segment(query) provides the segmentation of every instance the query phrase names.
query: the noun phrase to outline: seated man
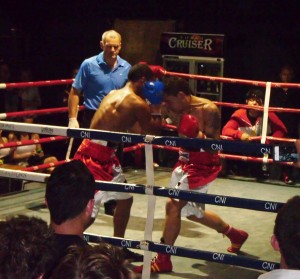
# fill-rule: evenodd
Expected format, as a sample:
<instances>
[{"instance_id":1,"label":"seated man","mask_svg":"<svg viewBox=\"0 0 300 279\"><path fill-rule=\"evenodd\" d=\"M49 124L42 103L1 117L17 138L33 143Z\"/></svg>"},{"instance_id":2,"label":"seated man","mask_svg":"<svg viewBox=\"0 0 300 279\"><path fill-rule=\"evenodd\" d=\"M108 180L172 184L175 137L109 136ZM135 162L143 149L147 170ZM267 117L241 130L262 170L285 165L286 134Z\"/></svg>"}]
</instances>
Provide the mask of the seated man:
<instances>
[{"instance_id":1,"label":"seated man","mask_svg":"<svg viewBox=\"0 0 300 279\"><path fill-rule=\"evenodd\" d=\"M127 268L120 248L111 245L106 243L102 243L94 246L76 247L70 247L66 255L60 262L54 271L51 278L54 279L79 279L78 274L80 274L80 278L107 279L131 279L135 278L133 272Z\"/></svg>"},{"instance_id":2,"label":"seated man","mask_svg":"<svg viewBox=\"0 0 300 279\"><path fill-rule=\"evenodd\" d=\"M230 137L235 140L250 141L251 137L262 136L263 112L259 110L242 108L235 111L222 129L222 135ZM269 174L265 165L263 171L261 165L256 163L252 164L248 162L235 161L232 165L231 173L232 173L244 176L257 176L258 179L263 179L268 178ZM286 137L287 133L287 129L283 123L273 111L268 113L269 118L268 120L267 135L280 138ZM260 89L253 88L248 91L246 95L246 104L250 106L263 106L264 94ZM226 172L226 160L223 165L224 169L223 172ZM273 173L277 170L277 166L272 168Z\"/></svg>"},{"instance_id":3,"label":"seated man","mask_svg":"<svg viewBox=\"0 0 300 279\"><path fill-rule=\"evenodd\" d=\"M13 152L13 148L9 148L10 147L6 148L1 148L0 151L0 164L6 163L11 161L11 156ZM2 132L3 132L0 128L0 145L4 145L8 143L8 138L4 136L2 136Z\"/></svg>"},{"instance_id":4,"label":"seated man","mask_svg":"<svg viewBox=\"0 0 300 279\"><path fill-rule=\"evenodd\" d=\"M73 160L73 161L57 166L51 174L47 182L45 198L46 203L50 212L50 226L54 231L56 244L55 246L58 251L58 259L66 253L66 250L70 245L85 246L89 244L83 239L83 234L87 227L89 226L94 203L95 181L92 175L85 165L80 160Z\"/></svg>"},{"instance_id":5,"label":"seated man","mask_svg":"<svg viewBox=\"0 0 300 279\"><path fill-rule=\"evenodd\" d=\"M247 109L243 108L235 111L232 115L230 119L225 125L222 130L222 135L226 136L231 137L236 140L249 141L251 137L258 136L262 136L262 127L263 115L262 111L253 109ZM267 135L275 137L285 137L287 133L287 129L283 123L274 112L269 112L268 132ZM246 104L250 106L263 106L264 94L260 89L255 89L255 88L248 91L246 97Z\"/></svg>"},{"instance_id":6,"label":"seated man","mask_svg":"<svg viewBox=\"0 0 300 279\"><path fill-rule=\"evenodd\" d=\"M292 279L300 278L300 196L294 196L293 198L289 199L285 205L279 210L275 220L274 233L271 239L271 244L275 251L279 251L281 255L280 268L264 274L257 277L260 279L276 278L278 279L282 278L283 279L287 278Z\"/></svg>"},{"instance_id":7,"label":"seated man","mask_svg":"<svg viewBox=\"0 0 300 279\"><path fill-rule=\"evenodd\" d=\"M12 161L16 164L20 166L26 167L35 166L43 164L47 164L54 163L58 162L57 158L53 155L45 154L40 143L35 144L27 145L20 145L13 149L12 156ZM30 134L26 132L17 132L14 137L12 141L40 140L39 134ZM54 167L50 167L46 169L43 172L50 173L53 171Z\"/></svg>"}]
</instances>

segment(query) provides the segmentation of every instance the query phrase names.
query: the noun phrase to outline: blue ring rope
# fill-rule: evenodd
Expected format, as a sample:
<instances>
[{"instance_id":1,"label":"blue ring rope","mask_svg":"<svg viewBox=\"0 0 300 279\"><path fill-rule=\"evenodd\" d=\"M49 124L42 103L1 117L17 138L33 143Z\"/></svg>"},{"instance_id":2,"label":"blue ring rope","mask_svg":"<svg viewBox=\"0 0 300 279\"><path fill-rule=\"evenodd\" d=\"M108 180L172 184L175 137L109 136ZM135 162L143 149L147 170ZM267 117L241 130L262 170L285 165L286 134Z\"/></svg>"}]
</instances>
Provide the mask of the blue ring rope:
<instances>
[{"instance_id":1,"label":"blue ring rope","mask_svg":"<svg viewBox=\"0 0 300 279\"><path fill-rule=\"evenodd\" d=\"M173 198L185 200L195 202L215 205L247 209L268 212L272 212L276 213L284 204L284 203L272 201L267 201L252 199L210 194L197 193L192 191L182 190L172 188L168 188L157 186L150 186L153 191L153 195L157 196ZM147 194L147 188L149 187L142 184L132 184L98 181L97 179L96 184L96 190L109 191L122 192L126 192L140 194Z\"/></svg>"},{"instance_id":2,"label":"blue ring rope","mask_svg":"<svg viewBox=\"0 0 300 279\"><path fill-rule=\"evenodd\" d=\"M92 243L107 242L113 245L120 247L132 248L136 249L147 250L153 252L172 255L197 259L238 266L255 269L269 271L276 269L280 267L279 263L267 261L251 259L246 257L227 254L218 252L214 252L174 246L167 245L150 241L140 241L120 238L89 234L84 234L85 241ZM148 247L145 249L142 247Z\"/></svg>"}]
</instances>

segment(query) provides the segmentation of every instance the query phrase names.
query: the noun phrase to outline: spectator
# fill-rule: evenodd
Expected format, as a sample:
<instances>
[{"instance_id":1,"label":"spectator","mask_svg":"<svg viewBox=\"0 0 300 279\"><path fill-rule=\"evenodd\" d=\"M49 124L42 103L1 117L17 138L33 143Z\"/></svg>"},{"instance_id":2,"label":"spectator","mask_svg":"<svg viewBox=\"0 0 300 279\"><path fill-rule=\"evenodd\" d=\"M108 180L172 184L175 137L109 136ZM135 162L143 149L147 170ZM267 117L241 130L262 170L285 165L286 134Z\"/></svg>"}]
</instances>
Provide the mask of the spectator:
<instances>
[{"instance_id":1,"label":"spectator","mask_svg":"<svg viewBox=\"0 0 300 279\"><path fill-rule=\"evenodd\" d=\"M75 247L70 247L67 254L62 258L60 262L53 272L52 279L91 279L89 278L98 279L131 279L135 278L133 272L129 270L126 266L120 249L107 243L103 243L95 246Z\"/></svg>"},{"instance_id":2,"label":"spectator","mask_svg":"<svg viewBox=\"0 0 300 279\"><path fill-rule=\"evenodd\" d=\"M262 111L253 109L239 109L233 113L230 119L225 125L222 130L222 135L226 136L231 137L236 140L248 141L251 140L251 137L258 136L262 136L262 127L263 115ZM286 127L274 112L269 112L268 135L276 137L285 137L287 133ZM263 106L264 97L264 93L259 89L252 88L248 91L246 95L246 104L250 106Z\"/></svg>"},{"instance_id":3,"label":"spectator","mask_svg":"<svg viewBox=\"0 0 300 279\"><path fill-rule=\"evenodd\" d=\"M81 161L75 160L56 167L47 181L45 199L47 205L50 212L50 225L54 231L55 234L56 246L59 253L59 258L63 256L66 252L66 249L71 245L84 246L89 244L83 239L83 234L85 230L91 223L91 218L94 202L95 182L93 176L84 164Z\"/></svg>"},{"instance_id":4,"label":"spectator","mask_svg":"<svg viewBox=\"0 0 300 279\"><path fill-rule=\"evenodd\" d=\"M3 89L1 93L1 98L4 97L0 103L1 107L1 112L13 112L18 111L18 95L16 90L14 89ZM0 83L8 83L12 82L11 77L12 79L10 68L8 64L4 62L0 62Z\"/></svg>"},{"instance_id":5,"label":"spectator","mask_svg":"<svg viewBox=\"0 0 300 279\"><path fill-rule=\"evenodd\" d=\"M274 270L259 276L258 278L261 279L275 278L278 279L296 279L300 278L300 196L295 196L288 200L286 204L279 210L275 220L275 223L273 235L271 239L271 244L275 251L279 251L281 256L280 269Z\"/></svg>"},{"instance_id":6,"label":"spectator","mask_svg":"<svg viewBox=\"0 0 300 279\"><path fill-rule=\"evenodd\" d=\"M225 125L222 130L222 135L230 137L236 140L249 141L252 137L261 136L262 134L263 115L262 111L253 109L246 109L242 108L235 111L232 115L229 120ZM269 112L269 117L267 131L267 135L277 137L285 137L287 133L286 127L274 112ZM260 89L252 88L247 92L246 97L246 104L253 106L263 106L264 97L264 93ZM242 172L246 169L244 165L246 162L237 162L233 165L237 170L230 170L236 174L236 172ZM268 177L268 172L263 172L255 167L251 169L255 171L251 175L258 175L258 178L262 178L264 176ZM247 162L247 166L251 165ZM256 163L255 166L259 166Z\"/></svg>"},{"instance_id":7,"label":"spectator","mask_svg":"<svg viewBox=\"0 0 300 279\"><path fill-rule=\"evenodd\" d=\"M295 88L289 88L285 87L281 88L280 87L276 87L272 89L270 99L270 107L278 107L300 109L299 101L300 93L299 89ZM287 128L287 138L299 139L300 118L298 114L283 112L278 115ZM290 166L282 166L282 178L286 184L293 185L299 175L299 170ZM295 76L294 69L289 65L285 65L280 69L279 78L279 82L284 83L291 83L295 82Z\"/></svg>"},{"instance_id":8,"label":"spectator","mask_svg":"<svg viewBox=\"0 0 300 279\"><path fill-rule=\"evenodd\" d=\"M21 100L21 109L25 111L28 110L34 110L38 109L41 105L41 100L38 87L24 87L19 90L19 96ZM26 82L33 81L33 78L32 73L30 69L23 69L22 71L21 69L20 80L22 82ZM33 123L35 116L33 115L29 115L25 117L27 123Z\"/></svg>"},{"instance_id":9,"label":"spectator","mask_svg":"<svg viewBox=\"0 0 300 279\"><path fill-rule=\"evenodd\" d=\"M37 143L38 144L24 145L20 145L13 149L12 154L12 159L15 164L26 167L40 165L42 164L55 163L58 161L56 157L48 154L44 154L41 144ZM39 134L30 134L25 132L21 132L15 134L14 141L39 140ZM48 167L45 171L49 173L53 172L54 167Z\"/></svg>"},{"instance_id":10,"label":"spectator","mask_svg":"<svg viewBox=\"0 0 300 279\"><path fill-rule=\"evenodd\" d=\"M0 278L19 279L30 279L45 278L43 275L47 273L53 266L54 260L56 257L53 234L45 221L36 217L29 217L20 215L12 218L8 218L4 221L0 221Z\"/></svg>"},{"instance_id":11,"label":"spectator","mask_svg":"<svg viewBox=\"0 0 300 279\"><path fill-rule=\"evenodd\" d=\"M12 154L14 149L12 148L1 148L0 151L0 164L11 162L11 160ZM3 130L0 130L0 145L8 143L8 138L3 136L2 135Z\"/></svg>"},{"instance_id":12,"label":"spectator","mask_svg":"<svg viewBox=\"0 0 300 279\"><path fill-rule=\"evenodd\" d=\"M64 105L67 105L68 101L68 99L70 92L72 88L72 85L67 85L63 93L63 97L62 102ZM75 79L76 76L79 70L78 68L73 68L71 74L71 78L74 79ZM78 96L80 97L79 100L78 105L82 104L82 100L81 100L83 96L82 95Z\"/></svg>"}]
</instances>

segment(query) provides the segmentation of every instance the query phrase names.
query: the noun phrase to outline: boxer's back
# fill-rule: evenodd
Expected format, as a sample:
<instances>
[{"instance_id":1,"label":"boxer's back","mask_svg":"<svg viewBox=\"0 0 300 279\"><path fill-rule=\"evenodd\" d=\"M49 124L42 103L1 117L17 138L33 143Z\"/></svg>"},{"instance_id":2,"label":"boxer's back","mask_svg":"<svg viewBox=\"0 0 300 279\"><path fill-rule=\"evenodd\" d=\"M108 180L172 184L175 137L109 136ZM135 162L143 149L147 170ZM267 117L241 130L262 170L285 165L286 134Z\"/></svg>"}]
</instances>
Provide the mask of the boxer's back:
<instances>
[{"instance_id":1,"label":"boxer's back","mask_svg":"<svg viewBox=\"0 0 300 279\"><path fill-rule=\"evenodd\" d=\"M91 129L95 129L112 131L121 132L125 132L134 125L135 122L138 121L136 112L142 107L146 105L145 101L128 88L124 86L124 88L110 92L103 100L100 106L96 112L92 120L90 127Z\"/></svg>"}]
</instances>

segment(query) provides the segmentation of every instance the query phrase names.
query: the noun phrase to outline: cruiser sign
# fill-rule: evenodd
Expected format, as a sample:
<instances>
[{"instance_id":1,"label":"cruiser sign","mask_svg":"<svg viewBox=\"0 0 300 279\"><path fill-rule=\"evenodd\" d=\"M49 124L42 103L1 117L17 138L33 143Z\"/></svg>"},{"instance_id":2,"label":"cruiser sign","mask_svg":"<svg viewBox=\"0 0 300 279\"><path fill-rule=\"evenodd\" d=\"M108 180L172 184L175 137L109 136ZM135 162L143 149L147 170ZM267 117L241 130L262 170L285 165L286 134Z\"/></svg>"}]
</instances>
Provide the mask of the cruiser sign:
<instances>
[{"instance_id":1,"label":"cruiser sign","mask_svg":"<svg viewBox=\"0 0 300 279\"><path fill-rule=\"evenodd\" d=\"M221 57L223 57L223 53L224 35L218 34L208 34L186 33L173 33L169 32L167 33L162 33L160 43L160 50L162 55L173 55L196 56Z\"/></svg>"}]
</instances>

